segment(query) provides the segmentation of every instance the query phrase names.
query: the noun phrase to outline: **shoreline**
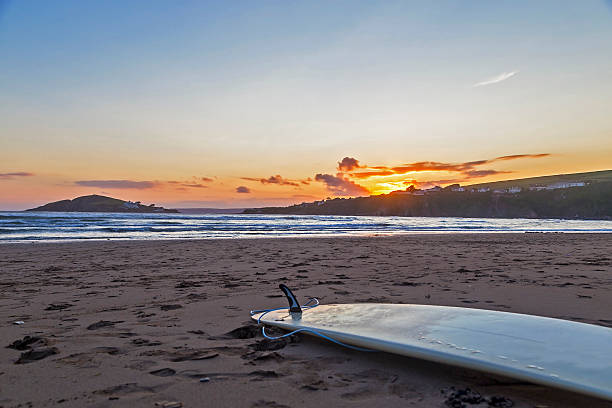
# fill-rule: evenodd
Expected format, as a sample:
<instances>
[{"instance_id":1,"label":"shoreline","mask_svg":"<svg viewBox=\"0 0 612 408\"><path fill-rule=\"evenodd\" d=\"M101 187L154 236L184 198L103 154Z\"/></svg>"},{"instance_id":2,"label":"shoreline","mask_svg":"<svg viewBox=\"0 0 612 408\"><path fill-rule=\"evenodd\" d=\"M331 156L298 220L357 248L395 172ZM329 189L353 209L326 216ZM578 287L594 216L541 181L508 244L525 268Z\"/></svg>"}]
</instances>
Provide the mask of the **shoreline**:
<instances>
[{"instance_id":1,"label":"shoreline","mask_svg":"<svg viewBox=\"0 0 612 408\"><path fill-rule=\"evenodd\" d=\"M369 407L378 402L390 407L413 406L442 407L453 391L469 388L487 397L500 395L513 401L515 407L532 407L536 405L612 407L610 402L464 369L381 353L361 353L341 348L305 335L270 350L248 317L251 309L287 306L277 287L281 281L291 287L300 299L315 296L325 303L413 303L478 308L553 317L612 327L610 291L612 287L611 235L596 233L451 233L369 237L154 240L15 243L0 245L0 325L0 341L4 347L27 335L41 337L45 348L55 348L57 353L26 364L13 364L24 351L0 348L1 406L11 407L30 402L34 406L150 407L162 401L180 401L184 406L315 407L324 404L342 407Z\"/></svg>"},{"instance_id":2,"label":"shoreline","mask_svg":"<svg viewBox=\"0 0 612 408\"><path fill-rule=\"evenodd\" d=\"M612 234L612 231L501 231L497 232L493 231L484 231L480 232L476 231L456 231L451 232L447 231L434 232L430 231L415 231L411 232L383 233L378 233L359 235L341 235L337 234L321 235L316 234L297 236L264 236L242 237L222 237L182 238L87 238L44 240L45 239L38 240L0 241L0 247L7 245L38 244L77 244L81 243L126 242L173 242L222 241L243 240L247 241L256 240L282 240L323 239L362 239L395 238L407 236L438 236L471 235L479 236L486 235L499 236L507 235L512 236L524 234L533 235L552 235L556 234L579 235L601 235Z\"/></svg>"}]
</instances>

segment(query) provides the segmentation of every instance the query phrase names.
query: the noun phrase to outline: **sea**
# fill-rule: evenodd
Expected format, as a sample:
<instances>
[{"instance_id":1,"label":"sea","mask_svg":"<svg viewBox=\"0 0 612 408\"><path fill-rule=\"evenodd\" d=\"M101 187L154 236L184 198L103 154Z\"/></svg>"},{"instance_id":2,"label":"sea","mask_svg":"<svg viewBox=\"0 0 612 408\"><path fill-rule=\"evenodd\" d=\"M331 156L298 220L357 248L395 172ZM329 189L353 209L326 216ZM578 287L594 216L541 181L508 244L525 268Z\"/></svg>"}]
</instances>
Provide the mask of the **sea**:
<instances>
[{"instance_id":1,"label":"sea","mask_svg":"<svg viewBox=\"0 0 612 408\"><path fill-rule=\"evenodd\" d=\"M0 243L43 242L97 240L205 239L308 237L367 236L380 236L406 234L441 233L506 233L551 232L575 233L584 232L607 233L612 232L612 221L604 220L520 219L465 218L443 217L401 217L367 216L219 214L175 214L42 212L0 212Z\"/></svg>"}]
</instances>

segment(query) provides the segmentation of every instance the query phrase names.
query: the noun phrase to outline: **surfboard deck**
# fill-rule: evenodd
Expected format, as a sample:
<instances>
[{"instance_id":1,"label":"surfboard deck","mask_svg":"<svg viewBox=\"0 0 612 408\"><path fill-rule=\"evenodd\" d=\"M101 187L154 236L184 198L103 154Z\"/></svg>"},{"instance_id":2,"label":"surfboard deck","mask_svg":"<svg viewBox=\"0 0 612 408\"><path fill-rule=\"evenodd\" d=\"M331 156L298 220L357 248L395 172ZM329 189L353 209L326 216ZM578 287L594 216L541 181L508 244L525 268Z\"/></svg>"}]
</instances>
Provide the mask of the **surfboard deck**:
<instances>
[{"instance_id":1,"label":"surfboard deck","mask_svg":"<svg viewBox=\"0 0 612 408\"><path fill-rule=\"evenodd\" d=\"M612 329L605 327L557 319L505 312L455 307L408 304L330 304L304 310L301 314L281 310L266 314L261 320L264 324L290 330L302 328L315 330L334 339L351 345L483 371L559 388L575 392L612 400ZM259 313L251 317L257 321Z\"/></svg>"}]
</instances>

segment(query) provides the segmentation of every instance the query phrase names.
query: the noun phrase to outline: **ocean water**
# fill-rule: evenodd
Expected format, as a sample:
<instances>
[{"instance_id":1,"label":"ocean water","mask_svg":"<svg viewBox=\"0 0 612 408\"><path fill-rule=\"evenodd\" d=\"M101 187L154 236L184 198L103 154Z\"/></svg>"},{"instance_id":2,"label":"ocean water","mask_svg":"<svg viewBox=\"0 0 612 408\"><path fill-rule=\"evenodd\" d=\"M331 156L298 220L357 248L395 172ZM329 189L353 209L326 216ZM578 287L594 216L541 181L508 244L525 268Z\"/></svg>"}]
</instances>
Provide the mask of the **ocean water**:
<instances>
[{"instance_id":1,"label":"ocean water","mask_svg":"<svg viewBox=\"0 0 612 408\"><path fill-rule=\"evenodd\" d=\"M158 214L23 212L0 212L0 243L15 242L85 240L192 239L282 237L354 236L410 234L420 233L495 232L612 232L612 221L583 220L533 219L441 218L437 217L383 217L361 216L316 216L229 214Z\"/></svg>"}]
</instances>

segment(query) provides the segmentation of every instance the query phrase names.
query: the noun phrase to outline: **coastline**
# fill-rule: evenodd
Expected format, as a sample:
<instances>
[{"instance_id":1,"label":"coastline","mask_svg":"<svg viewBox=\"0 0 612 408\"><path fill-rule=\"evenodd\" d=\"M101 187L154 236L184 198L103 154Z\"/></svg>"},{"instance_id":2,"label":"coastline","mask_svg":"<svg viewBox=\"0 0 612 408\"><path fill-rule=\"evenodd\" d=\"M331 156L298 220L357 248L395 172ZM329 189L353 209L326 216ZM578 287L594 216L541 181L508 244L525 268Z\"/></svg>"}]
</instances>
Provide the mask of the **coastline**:
<instances>
[{"instance_id":1,"label":"coastline","mask_svg":"<svg viewBox=\"0 0 612 408\"><path fill-rule=\"evenodd\" d=\"M375 355L346 350L307 336L276 350L257 350L259 338L235 338L226 334L249 323L249 309L286 306L276 286L283 281L301 298L316 296L324 303L414 303L481 308L561 318L612 327L610 289L612 235L599 233L464 233L442 234L422 233L388 237L289 238L101 241L14 243L0 244L1 321L0 341L5 346L27 335L37 335L59 353L27 364L14 364L21 351L0 348L1 407L30 403L34 406L122 406L149 407L160 401L179 401L185 406L319 406L323 404L357 407L383 403L387 406L442 406L451 389L471 388L486 396L501 395L514 401L516 407L540 405L608 407L611 403L557 390L452 367L379 353Z\"/></svg>"}]
</instances>

